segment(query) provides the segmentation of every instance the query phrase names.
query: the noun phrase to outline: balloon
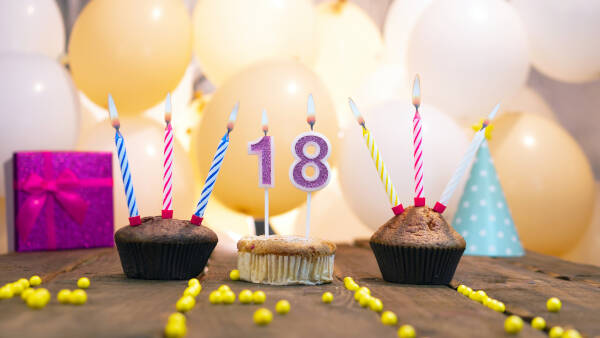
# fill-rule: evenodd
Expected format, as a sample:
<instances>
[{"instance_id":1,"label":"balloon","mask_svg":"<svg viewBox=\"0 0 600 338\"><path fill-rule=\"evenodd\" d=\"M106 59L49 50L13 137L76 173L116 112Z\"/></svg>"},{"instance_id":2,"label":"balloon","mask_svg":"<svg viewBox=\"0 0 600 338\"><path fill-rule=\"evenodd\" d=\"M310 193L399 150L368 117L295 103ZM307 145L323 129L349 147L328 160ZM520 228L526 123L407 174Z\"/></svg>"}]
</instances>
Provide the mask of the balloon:
<instances>
[{"instance_id":1,"label":"balloon","mask_svg":"<svg viewBox=\"0 0 600 338\"><path fill-rule=\"evenodd\" d=\"M575 245L590 223L595 199L595 181L589 163L583 152L572 137L561 127L553 121L532 114L512 113L501 116L494 121L494 130L489 144L496 168L521 239L526 249L554 255L564 253Z\"/></svg>"},{"instance_id":2,"label":"balloon","mask_svg":"<svg viewBox=\"0 0 600 338\"><path fill-rule=\"evenodd\" d=\"M408 74L421 73L424 96L428 101L452 115L460 118L477 119L489 112L495 104L516 94L526 81L529 69L526 35L520 19L514 9L505 0L457 0L458 1L434 1L423 13L413 29L407 51L407 66Z\"/></svg>"},{"instance_id":3,"label":"balloon","mask_svg":"<svg viewBox=\"0 0 600 338\"><path fill-rule=\"evenodd\" d=\"M3 120L0 124L0 160L2 164L11 157L13 152L28 150L71 150L75 145L78 136L80 113L79 104L74 86L68 74L62 66L55 61L41 54L30 54L8 53L0 55L0 73L4 77L0 84L0 103ZM0 196L5 196L5 188L3 183L0 189ZM0 177L4 180L4 165L0 169Z\"/></svg>"},{"instance_id":4,"label":"balloon","mask_svg":"<svg viewBox=\"0 0 600 338\"><path fill-rule=\"evenodd\" d=\"M529 48L532 64L543 73L557 80L568 82L585 82L600 78L600 46L597 41L598 36L597 32L600 31L600 2L584 0L563 1L559 0L519 0L510 2L516 9L522 19L529 38Z\"/></svg>"},{"instance_id":5,"label":"balloon","mask_svg":"<svg viewBox=\"0 0 600 338\"><path fill-rule=\"evenodd\" d=\"M253 63L276 57L287 57L297 59L306 63L312 63L314 58L314 8L309 0L257 0L253 1L241 0L199 0L194 10L193 18L194 26L194 47L195 53L208 79L216 85L221 85L230 77Z\"/></svg>"},{"instance_id":6,"label":"balloon","mask_svg":"<svg viewBox=\"0 0 600 338\"><path fill-rule=\"evenodd\" d=\"M146 118L123 117L121 121L121 131L125 140L129 160L136 199L142 217L147 216L160 215L162 207L162 190L164 125L159 124ZM109 122L99 124L79 141L77 148L86 151L113 151L113 163L115 220L116 228L127 224L128 212L114 140L114 130ZM174 212L176 219L189 219L193 213L198 195L194 186L194 176L188 156L176 139L174 146L173 194ZM120 103L116 100L117 109Z\"/></svg>"},{"instance_id":7,"label":"balloon","mask_svg":"<svg viewBox=\"0 0 600 338\"><path fill-rule=\"evenodd\" d=\"M139 113L163 100L168 92L173 90L181 79L191 58L191 21L184 5L181 1L165 0L148 1L144 0L105 0L90 2L81 13L74 25L69 42L69 61L75 83L91 100L102 107L106 107L107 97L109 91L119 105L120 115Z\"/></svg>"},{"instance_id":8,"label":"balloon","mask_svg":"<svg viewBox=\"0 0 600 338\"><path fill-rule=\"evenodd\" d=\"M349 2L336 2L321 3L317 8L316 28L317 56L314 70L328 87L338 111L338 118L341 127L346 126L351 119L351 115L347 111L346 101L348 96L355 91L368 74L376 68L383 49L383 42L377 26L364 11L357 6Z\"/></svg>"},{"instance_id":9,"label":"balloon","mask_svg":"<svg viewBox=\"0 0 600 338\"><path fill-rule=\"evenodd\" d=\"M61 14L55 0L22 0L20 1L4 1L0 2L0 52L12 51L15 52L26 52L41 53L55 60L63 53L65 45L65 30Z\"/></svg>"},{"instance_id":10,"label":"balloon","mask_svg":"<svg viewBox=\"0 0 600 338\"><path fill-rule=\"evenodd\" d=\"M361 109L361 102L356 102L364 115L367 127L373 135L402 202L405 207L413 204L414 192L413 150L412 135L414 108L409 104L410 100L390 100L371 108ZM343 194L351 208L365 225L373 229L377 229L393 216L389 200L381 183L358 125L353 125L344 131L341 147L339 170L340 180ZM441 194L467 148L470 141L461 127L452 119L434 107L424 104L420 109L423 125L424 188L427 205L433 206ZM457 206L459 195L451 200L444 215L447 220L451 220ZM461 192L466 176L457 190Z\"/></svg>"},{"instance_id":11,"label":"balloon","mask_svg":"<svg viewBox=\"0 0 600 338\"><path fill-rule=\"evenodd\" d=\"M538 115L549 119L556 120L556 115L548 104L536 91L529 87L523 87L516 95L502 102L500 115L506 112L525 112Z\"/></svg>"},{"instance_id":12,"label":"balloon","mask_svg":"<svg viewBox=\"0 0 600 338\"><path fill-rule=\"evenodd\" d=\"M259 217L263 217L264 195L263 189L258 187L258 157L248 155L247 143L262 137L261 122L261 113L264 107L267 111L269 123L269 135L273 136L275 149L274 164L275 188L269 189L270 211L272 215L282 213L297 206L306 200L306 193L295 188L287 177L293 158L290 147L293 140L298 134L310 130L306 120L307 99L309 94L313 94L316 107L316 119L315 130L327 136L332 145L332 154L329 160L330 165L335 165L337 146L337 130L334 109L327 90L314 73L297 62L281 60L260 63L237 74L217 89L207 107L199 127L195 131L195 151L203 183L219 141L225 132L229 113L236 102L240 101L240 109L235 128L231 134L229 147L220 171L213 195L230 208L243 213Z\"/></svg>"},{"instance_id":13,"label":"balloon","mask_svg":"<svg viewBox=\"0 0 600 338\"><path fill-rule=\"evenodd\" d=\"M401 65L397 64L382 63L378 65L374 72L369 74L359 87L353 98L356 102L360 102L362 107L368 107L392 99L401 99L405 100L409 99L411 94L409 89L410 81L406 75L405 69ZM342 113L349 115L346 117L351 117L348 112L345 106Z\"/></svg>"},{"instance_id":14,"label":"balloon","mask_svg":"<svg viewBox=\"0 0 600 338\"><path fill-rule=\"evenodd\" d=\"M594 207L591 225L588 228L574 248L561 256L561 258L585 264L592 264L600 267L600 199L597 198ZM597 196L600 186L597 181L595 187Z\"/></svg>"},{"instance_id":15,"label":"balloon","mask_svg":"<svg viewBox=\"0 0 600 338\"><path fill-rule=\"evenodd\" d=\"M386 47L386 60L399 63L404 64L406 57L406 49L410 35L415 24L427 7L431 4L432 0L397 0L392 3L387 13L383 30Z\"/></svg>"}]
</instances>

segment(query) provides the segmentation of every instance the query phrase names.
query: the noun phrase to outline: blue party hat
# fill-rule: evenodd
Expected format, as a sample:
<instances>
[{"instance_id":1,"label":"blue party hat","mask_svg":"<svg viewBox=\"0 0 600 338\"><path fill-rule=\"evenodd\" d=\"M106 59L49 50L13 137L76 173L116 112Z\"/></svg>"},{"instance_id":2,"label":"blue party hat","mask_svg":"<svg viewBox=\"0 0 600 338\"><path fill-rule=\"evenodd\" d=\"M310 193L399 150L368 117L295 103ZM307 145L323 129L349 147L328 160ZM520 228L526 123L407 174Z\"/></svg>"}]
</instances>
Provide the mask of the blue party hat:
<instances>
[{"instance_id":1,"label":"blue party hat","mask_svg":"<svg viewBox=\"0 0 600 338\"><path fill-rule=\"evenodd\" d=\"M472 255L502 257L516 257L525 255L501 186L497 174L486 140L484 140L478 151L462 196L460 201L459 208L454 217L453 226L464 238L467 244L464 255Z\"/></svg>"}]
</instances>

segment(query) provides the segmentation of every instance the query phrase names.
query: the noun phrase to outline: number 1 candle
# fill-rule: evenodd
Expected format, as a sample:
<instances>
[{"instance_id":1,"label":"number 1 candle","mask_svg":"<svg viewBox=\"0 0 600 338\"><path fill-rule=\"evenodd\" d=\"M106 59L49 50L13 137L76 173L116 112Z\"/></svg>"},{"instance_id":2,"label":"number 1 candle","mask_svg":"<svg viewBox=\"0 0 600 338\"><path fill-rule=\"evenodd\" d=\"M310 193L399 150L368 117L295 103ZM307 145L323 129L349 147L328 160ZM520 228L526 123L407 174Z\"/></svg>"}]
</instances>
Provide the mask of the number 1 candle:
<instances>
[{"instance_id":1,"label":"number 1 candle","mask_svg":"<svg viewBox=\"0 0 600 338\"><path fill-rule=\"evenodd\" d=\"M441 214L446 208L448 202L455 190L462 177L465 173L468 167L485 137L485 130L498 111L500 105L497 104L482 125L481 129L476 133L469 147L450 180L447 184L439 200L434 206L433 210Z\"/></svg>"},{"instance_id":2,"label":"number 1 candle","mask_svg":"<svg viewBox=\"0 0 600 338\"><path fill-rule=\"evenodd\" d=\"M259 155L259 165L258 169L259 173L259 187L264 188L264 201L265 205L264 210L264 232L267 239L269 236L269 198L268 189L274 187L274 173L272 167L274 152L273 140L271 136L267 136L268 130L268 120L266 110L263 110L262 115L262 129L264 136L252 142L248 142L248 154L253 155Z\"/></svg>"},{"instance_id":3,"label":"number 1 candle","mask_svg":"<svg viewBox=\"0 0 600 338\"><path fill-rule=\"evenodd\" d=\"M141 224L141 221L134 192L130 168L123 136L120 132L120 123L118 117L118 115L114 101L111 95L109 93L108 100L108 104L111 121L115 131L115 142L117 150L123 182L129 213L129 221L131 226L135 226Z\"/></svg>"},{"instance_id":4,"label":"number 1 candle","mask_svg":"<svg viewBox=\"0 0 600 338\"><path fill-rule=\"evenodd\" d=\"M311 93L308 98L307 119L311 131L299 134L292 143L291 149L295 160L290 168L289 175L291 181L294 186L299 189L307 192L307 203L306 226L305 238L309 238L310 228L311 192L313 191L320 190L328 184L331 178L330 167L327 160L330 155L331 146L329 141L323 134L313 131L316 120L314 101ZM307 170L310 166L316 172L311 176L308 175ZM308 151L310 147L314 148L314 152L310 153Z\"/></svg>"},{"instance_id":5,"label":"number 1 candle","mask_svg":"<svg viewBox=\"0 0 600 338\"><path fill-rule=\"evenodd\" d=\"M366 145L370 153L374 164L378 173L378 175L383 185L392 206L392 210L396 216L404 212L403 204L399 203L399 198L387 169L378 148L370 131L366 127L364 119L353 100L349 97L349 104L351 109L363 131L363 137L366 143Z\"/></svg>"},{"instance_id":6,"label":"number 1 candle","mask_svg":"<svg viewBox=\"0 0 600 338\"><path fill-rule=\"evenodd\" d=\"M221 139L209 170L201 195L200 199L197 204L195 213L193 214L190 222L197 225L201 225L206 207L210 196L212 192L226 152L229 144L229 135L233 129L235 121L237 117L239 107L239 103L236 103L230 115L227 127L227 131Z\"/></svg>"},{"instance_id":7,"label":"number 1 candle","mask_svg":"<svg viewBox=\"0 0 600 338\"><path fill-rule=\"evenodd\" d=\"M413 142L414 150L413 154L414 160L414 172L415 192L414 203L416 207L425 206L425 199L423 195L423 162L422 139L422 126L421 117L419 113L419 108L421 100L420 89L420 78L416 74L413 85L413 96L412 100L415 108L415 113L413 119Z\"/></svg>"},{"instance_id":8,"label":"number 1 candle","mask_svg":"<svg viewBox=\"0 0 600 338\"><path fill-rule=\"evenodd\" d=\"M172 183L173 161L173 131L171 123L171 101L170 94L167 94L165 102L165 121L166 125L165 129L164 144L163 181L163 196L162 219L169 219L173 217L172 202Z\"/></svg>"}]
</instances>

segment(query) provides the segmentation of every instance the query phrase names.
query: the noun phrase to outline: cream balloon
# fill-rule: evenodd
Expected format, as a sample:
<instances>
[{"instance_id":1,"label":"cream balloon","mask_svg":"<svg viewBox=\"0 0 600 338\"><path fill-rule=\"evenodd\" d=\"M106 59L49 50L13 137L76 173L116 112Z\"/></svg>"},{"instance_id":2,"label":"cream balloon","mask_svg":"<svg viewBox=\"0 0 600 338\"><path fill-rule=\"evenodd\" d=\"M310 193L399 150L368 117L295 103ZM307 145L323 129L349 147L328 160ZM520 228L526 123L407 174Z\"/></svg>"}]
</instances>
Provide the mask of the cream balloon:
<instances>
[{"instance_id":1,"label":"cream balloon","mask_svg":"<svg viewBox=\"0 0 600 338\"><path fill-rule=\"evenodd\" d=\"M600 266L600 198L596 198L591 224L581 238L573 248L561 256L561 258L576 262ZM596 181L596 195L597 197L600 190L600 184Z\"/></svg>"},{"instance_id":2,"label":"cream balloon","mask_svg":"<svg viewBox=\"0 0 600 338\"><path fill-rule=\"evenodd\" d=\"M338 118L341 127L346 126L351 119L346 110L347 97L357 89L361 83L377 66L383 50L383 44L381 35L377 26L365 12L353 3L342 1L321 3L317 8L316 27L317 55L314 70L328 87L338 111Z\"/></svg>"},{"instance_id":3,"label":"cream balloon","mask_svg":"<svg viewBox=\"0 0 600 338\"><path fill-rule=\"evenodd\" d=\"M383 30L386 49L385 53L386 61L404 64L406 59L406 49L410 35L415 24L421 15L426 9L431 4L432 0L397 0L392 2L388 10L385 21Z\"/></svg>"},{"instance_id":4,"label":"cream balloon","mask_svg":"<svg viewBox=\"0 0 600 338\"><path fill-rule=\"evenodd\" d=\"M297 59L309 64L314 60L314 10L310 1L306 0L199 0L195 7L193 16L195 53L208 79L215 85L220 86L231 76L254 63L267 59L279 57L287 57Z\"/></svg>"},{"instance_id":5,"label":"cream balloon","mask_svg":"<svg viewBox=\"0 0 600 338\"><path fill-rule=\"evenodd\" d=\"M362 107L367 107L393 99L401 99L406 100L410 98L410 81L403 66L399 64L382 63L378 65L374 72L369 74L352 97L356 102L360 102ZM347 107L342 111L347 114Z\"/></svg>"},{"instance_id":6,"label":"cream balloon","mask_svg":"<svg viewBox=\"0 0 600 338\"><path fill-rule=\"evenodd\" d=\"M364 115L367 127L373 135L402 202L405 207L413 204L414 191L413 170L412 120L415 109L405 100L391 100L370 108L363 109L360 102L356 102ZM393 216L388 198L380 181L358 125L354 125L344 131L341 147L339 170L340 180L343 194L351 208L355 212L362 222L372 229L376 229ZM427 205L433 206L441 194L467 148L470 141L461 127L452 119L432 106L425 104L420 109L423 125L424 187ZM450 203L444 216L451 221L459 199L458 195ZM462 191L466 177L457 190Z\"/></svg>"},{"instance_id":7,"label":"cream balloon","mask_svg":"<svg viewBox=\"0 0 600 338\"><path fill-rule=\"evenodd\" d=\"M79 131L80 108L73 82L63 67L55 61L41 54L7 53L0 55L0 73L4 77L0 84L0 105L3 111L0 130L0 176L4 181L4 162L10 158L15 151L36 150L70 150L75 146ZM3 183L0 189L0 196L5 196L5 188Z\"/></svg>"},{"instance_id":8,"label":"cream balloon","mask_svg":"<svg viewBox=\"0 0 600 338\"><path fill-rule=\"evenodd\" d=\"M162 207L162 189L164 125L159 124L146 118L139 118L123 117L121 121L121 131L125 140L135 194L141 216L147 216L160 215ZM95 151L113 151L113 173L114 187L115 225L119 227L127 224L128 212L114 140L115 132L109 122L99 124L79 141L78 150ZM194 186L194 176L188 156L176 139L174 148L173 197L175 218L184 219L190 218L194 210L197 195Z\"/></svg>"},{"instance_id":9,"label":"cream balloon","mask_svg":"<svg viewBox=\"0 0 600 338\"><path fill-rule=\"evenodd\" d=\"M489 145L502 186L521 240L526 249L556 255L563 253L574 247L590 223L596 195L594 177L589 163L582 150L571 136L558 123L532 114L513 113L498 117L494 122L494 130Z\"/></svg>"},{"instance_id":10,"label":"cream balloon","mask_svg":"<svg viewBox=\"0 0 600 338\"><path fill-rule=\"evenodd\" d=\"M230 136L231 141L212 195L232 209L247 214L259 217L263 217L264 201L264 192L258 185L258 157L248 155L247 143L262 136L261 123L261 111L266 108L269 122L269 135L273 136L275 149L274 166L275 187L269 190L271 215L277 215L293 208L306 201L306 193L294 187L288 178L288 174L293 158L290 148L292 141L298 134L310 130L306 120L307 99L309 94L313 93L316 110L316 119L315 130L328 137L332 145L332 154L328 161L331 166L335 165L338 140L336 120L333 105L326 88L314 73L297 62L281 60L261 63L251 67L237 74L217 89L207 107L199 126L195 131L193 148L202 174L203 183L219 141L225 132L229 113L236 102L240 101L240 108L235 127Z\"/></svg>"},{"instance_id":11,"label":"cream balloon","mask_svg":"<svg viewBox=\"0 0 600 338\"><path fill-rule=\"evenodd\" d=\"M407 51L407 68L408 74L420 73L421 77L425 100L439 107L452 116L471 120L486 114L497 103L513 96L525 83L529 69L526 34L520 19L515 10L505 0L456 0L456 1L434 1L423 13L413 29Z\"/></svg>"},{"instance_id":12,"label":"cream balloon","mask_svg":"<svg viewBox=\"0 0 600 338\"><path fill-rule=\"evenodd\" d=\"M533 89L529 87L523 87L516 95L502 102L500 114L501 115L505 112L525 112L538 115L552 120L556 120L556 115L546 101Z\"/></svg>"},{"instance_id":13,"label":"cream balloon","mask_svg":"<svg viewBox=\"0 0 600 338\"><path fill-rule=\"evenodd\" d=\"M543 73L557 80L576 83L590 81L600 78L600 45L598 41L598 33L600 29L600 2L585 0L572 0L568 1L554 0L519 0L510 2L517 10L522 19L529 38L529 48L532 64Z\"/></svg>"},{"instance_id":14,"label":"cream balloon","mask_svg":"<svg viewBox=\"0 0 600 338\"><path fill-rule=\"evenodd\" d=\"M65 45L65 30L61 14L55 0L21 0L19 1L4 1L0 2L0 52L12 51L13 52L24 52L41 53L53 59L57 60L64 51Z\"/></svg>"}]
</instances>

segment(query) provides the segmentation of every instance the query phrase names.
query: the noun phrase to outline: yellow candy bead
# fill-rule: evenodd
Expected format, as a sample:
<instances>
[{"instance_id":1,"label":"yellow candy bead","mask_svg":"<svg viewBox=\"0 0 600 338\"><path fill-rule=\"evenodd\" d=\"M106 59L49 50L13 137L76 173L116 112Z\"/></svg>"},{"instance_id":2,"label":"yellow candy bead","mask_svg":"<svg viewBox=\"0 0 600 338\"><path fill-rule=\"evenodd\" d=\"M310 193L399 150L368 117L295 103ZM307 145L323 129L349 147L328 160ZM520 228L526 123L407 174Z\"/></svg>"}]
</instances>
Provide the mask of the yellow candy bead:
<instances>
[{"instance_id":1,"label":"yellow candy bead","mask_svg":"<svg viewBox=\"0 0 600 338\"><path fill-rule=\"evenodd\" d=\"M230 287L227 285L221 285L220 287L219 285L218 291L222 292L227 291L231 291Z\"/></svg>"},{"instance_id":2,"label":"yellow candy bead","mask_svg":"<svg viewBox=\"0 0 600 338\"><path fill-rule=\"evenodd\" d=\"M369 290L367 287L360 287L359 290L360 291L366 292L368 295L372 295L371 294L370 288Z\"/></svg>"},{"instance_id":3,"label":"yellow candy bead","mask_svg":"<svg viewBox=\"0 0 600 338\"><path fill-rule=\"evenodd\" d=\"M255 291L252 296L253 302L256 304L261 304L265 302L266 298L266 294L262 291Z\"/></svg>"},{"instance_id":4,"label":"yellow candy bead","mask_svg":"<svg viewBox=\"0 0 600 338\"><path fill-rule=\"evenodd\" d=\"M13 297L13 294L12 287L8 286L3 286L5 287L0 288L0 299L8 299Z\"/></svg>"},{"instance_id":5,"label":"yellow candy bead","mask_svg":"<svg viewBox=\"0 0 600 338\"><path fill-rule=\"evenodd\" d=\"M22 300L26 301L26 300L31 294L35 292L36 291L32 288L26 288L21 294L21 296Z\"/></svg>"},{"instance_id":6,"label":"yellow candy bead","mask_svg":"<svg viewBox=\"0 0 600 338\"><path fill-rule=\"evenodd\" d=\"M553 297L548 299L546 304L547 308L548 311L553 312L557 312L561 310L562 304L560 300L560 299Z\"/></svg>"},{"instance_id":7,"label":"yellow candy bead","mask_svg":"<svg viewBox=\"0 0 600 338\"><path fill-rule=\"evenodd\" d=\"M229 278L234 281L236 281L240 280L240 271L236 269L230 271Z\"/></svg>"},{"instance_id":8,"label":"yellow candy bead","mask_svg":"<svg viewBox=\"0 0 600 338\"><path fill-rule=\"evenodd\" d=\"M481 304L482 303L484 306L488 307L490 302L493 300L493 299L487 296L482 300Z\"/></svg>"},{"instance_id":9,"label":"yellow candy bead","mask_svg":"<svg viewBox=\"0 0 600 338\"><path fill-rule=\"evenodd\" d=\"M20 283L23 287L24 290L30 287L30 284L28 279L24 278L20 278L17 282L18 283Z\"/></svg>"},{"instance_id":10,"label":"yellow candy bead","mask_svg":"<svg viewBox=\"0 0 600 338\"><path fill-rule=\"evenodd\" d=\"M392 326L397 324L397 318L396 314L390 311L386 311L382 313L381 317L381 321L384 325L388 325Z\"/></svg>"},{"instance_id":11,"label":"yellow candy bead","mask_svg":"<svg viewBox=\"0 0 600 338\"><path fill-rule=\"evenodd\" d=\"M470 287L466 287L463 294L464 295L468 297L470 296L470 295L473 291Z\"/></svg>"},{"instance_id":12,"label":"yellow candy bead","mask_svg":"<svg viewBox=\"0 0 600 338\"><path fill-rule=\"evenodd\" d=\"M197 285L193 285L195 286L188 286L184 291L183 295L188 295L194 297L198 296L198 295L200 292L200 287Z\"/></svg>"},{"instance_id":13,"label":"yellow candy bead","mask_svg":"<svg viewBox=\"0 0 600 338\"><path fill-rule=\"evenodd\" d=\"M277 313L282 314L287 314L290 310L291 306L289 302L288 301L284 299L277 302L275 308Z\"/></svg>"},{"instance_id":14,"label":"yellow candy bead","mask_svg":"<svg viewBox=\"0 0 600 338\"><path fill-rule=\"evenodd\" d=\"M168 316L168 323L176 322L185 324L186 322L186 316L179 312L175 312Z\"/></svg>"},{"instance_id":15,"label":"yellow candy bead","mask_svg":"<svg viewBox=\"0 0 600 338\"><path fill-rule=\"evenodd\" d=\"M488 297L486 293L482 290L480 290L476 292L478 296L477 299L478 297L477 301L482 302L483 302L484 299Z\"/></svg>"},{"instance_id":16,"label":"yellow candy bead","mask_svg":"<svg viewBox=\"0 0 600 338\"><path fill-rule=\"evenodd\" d=\"M501 313L505 312L506 306L505 308L505 304L499 301L497 301L494 305L494 310Z\"/></svg>"},{"instance_id":17,"label":"yellow candy bead","mask_svg":"<svg viewBox=\"0 0 600 338\"><path fill-rule=\"evenodd\" d=\"M559 326L554 326L556 327L552 327L549 332L549 338L562 338L562 337L564 333L565 332L563 328Z\"/></svg>"},{"instance_id":18,"label":"yellow candy bead","mask_svg":"<svg viewBox=\"0 0 600 338\"><path fill-rule=\"evenodd\" d=\"M175 322L168 322L165 328L164 334L165 332L165 337L170 338L180 338L184 337L187 333L187 329L185 323Z\"/></svg>"},{"instance_id":19,"label":"yellow candy bead","mask_svg":"<svg viewBox=\"0 0 600 338\"><path fill-rule=\"evenodd\" d=\"M333 294L330 292L326 292L322 294L322 302L327 304L332 303L332 302L334 298Z\"/></svg>"},{"instance_id":20,"label":"yellow candy bead","mask_svg":"<svg viewBox=\"0 0 600 338\"><path fill-rule=\"evenodd\" d=\"M188 282L188 286L199 285L200 285L200 281L196 278L191 278Z\"/></svg>"},{"instance_id":21,"label":"yellow candy bead","mask_svg":"<svg viewBox=\"0 0 600 338\"><path fill-rule=\"evenodd\" d=\"M414 328L410 325L402 325L398 330L397 335L398 333L398 337L403 338L415 338L416 336L416 332Z\"/></svg>"},{"instance_id":22,"label":"yellow candy bead","mask_svg":"<svg viewBox=\"0 0 600 338\"><path fill-rule=\"evenodd\" d=\"M47 302L43 294L40 294L36 292L35 292L28 297L26 302L28 307L32 308L33 309L41 309L46 306Z\"/></svg>"},{"instance_id":23,"label":"yellow candy bead","mask_svg":"<svg viewBox=\"0 0 600 338\"><path fill-rule=\"evenodd\" d=\"M367 293L363 293L361 298L359 299L359 303L361 307L366 307L370 304L369 303L372 298L371 296L366 294Z\"/></svg>"},{"instance_id":24,"label":"yellow candy bead","mask_svg":"<svg viewBox=\"0 0 600 338\"><path fill-rule=\"evenodd\" d=\"M269 324L272 320L273 317L271 312L267 309L263 308L260 308L254 312L253 318L254 322L258 325L265 325Z\"/></svg>"},{"instance_id":25,"label":"yellow candy bead","mask_svg":"<svg viewBox=\"0 0 600 338\"><path fill-rule=\"evenodd\" d=\"M248 304L252 303L253 296L252 291L245 289L246 290L242 290L239 294L239 299L240 303L244 304Z\"/></svg>"},{"instance_id":26,"label":"yellow candy bead","mask_svg":"<svg viewBox=\"0 0 600 338\"><path fill-rule=\"evenodd\" d=\"M506 332L511 334L515 334L519 333L522 329L524 324L522 319L519 317L514 315L510 315L505 321L504 326Z\"/></svg>"},{"instance_id":27,"label":"yellow candy bead","mask_svg":"<svg viewBox=\"0 0 600 338\"><path fill-rule=\"evenodd\" d=\"M222 302L225 304L233 304L235 301L236 300L236 296L234 292L230 290L225 290L227 291L221 292L222 300Z\"/></svg>"},{"instance_id":28,"label":"yellow candy bead","mask_svg":"<svg viewBox=\"0 0 600 338\"><path fill-rule=\"evenodd\" d=\"M51 296L50 292L47 289L43 288L39 288L35 290L35 293L42 296L45 301L47 302L50 300Z\"/></svg>"},{"instance_id":29,"label":"yellow candy bead","mask_svg":"<svg viewBox=\"0 0 600 338\"><path fill-rule=\"evenodd\" d=\"M574 329L569 329L563 333L562 338L582 338L581 334L576 330Z\"/></svg>"},{"instance_id":30,"label":"yellow candy bead","mask_svg":"<svg viewBox=\"0 0 600 338\"><path fill-rule=\"evenodd\" d=\"M209 302L212 304L218 304L222 303L222 295L220 291L216 290L214 291L212 291L209 296Z\"/></svg>"},{"instance_id":31,"label":"yellow candy bead","mask_svg":"<svg viewBox=\"0 0 600 338\"><path fill-rule=\"evenodd\" d=\"M90 286L90 282L89 278L85 277L82 277L78 279L77 283L77 287L81 289L86 289Z\"/></svg>"},{"instance_id":32,"label":"yellow candy bead","mask_svg":"<svg viewBox=\"0 0 600 338\"><path fill-rule=\"evenodd\" d=\"M87 301L87 294L84 290L80 289L76 289L76 290L71 291L69 298L70 303L76 305L82 305L86 303Z\"/></svg>"},{"instance_id":33,"label":"yellow candy bead","mask_svg":"<svg viewBox=\"0 0 600 338\"><path fill-rule=\"evenodd\" d=\"M196 302L194 298L190 296L182 296L176 303L176 310L183 313L189 311L194 307Z\"/></svg>"},{"instance_id":34,"label":"yellow candy bead","mask_svg":"<svg viewBox=\"0 0 600 338\"><path fill-rule=\"evenodd\" d=\"M66 304L70 302L71 292L71 291L67 289L63 289L59 291L57 295L57 301L62 304Z\"/></svg>"},{"instance_id":35,"label":"yellow candy bead","mask_svg":"<svg viewBox=\"0 0 600 338\"><path fill-rule=\"evenodd\" d=\"M466 288L466 286L462 284L457 287L457 292L461 293L462 294L463 294Z\"/></svg>"},{"instance_id":36,"label":"yellow candy bead","mask_svg":"<svg viewBox=\"0 0 600 338\"><path fill-rule=\"evenodd\" d=\"M29 280L30 286L37 286L41 285L42 281L41 277L37 276L39 275L33 275L35 276L31 276Z\"/></svg>"},{"instance_id":37,"label":"yellow candy bead","mask_svg":"<svg viewBox=\"0 0 600 338\"><path fill-rule=\"evenodd\" d=\"M13 295L20 295L23 290L24 290L24 286L20 283L16 282L10 284L11 290L12 288Z\"/></svg>"},{"instance_id":38,"label":"yellow candy bead","mask_svg":"<svg viewBox=\"0 0 600 338\"><path fill-rule=\"evenodd\" d=\"M351 291L355 291L359 290L360 286L355 282L351 282L347 287L347 289Z\"/></svg>"},{"instance_id":39,"label":"yellow candy bead","mask_svg":"<svg viewBox=\"0 0 600 338\"><path fill-rule=\"evenodd\" d=\"M377 298L373 297L369 300L369 308L373 311L377 312L381 312L383 308L383 305L381 300Z\"/></svg>"},{"instance_id":40,"label":"yellow candy bead","mask_svg":"<svg viewBox=\"0 0 600 338\"><path fill-rule=\"evenodd\" d=\"M363 295L368 295L362 288L355 291L354 295L354 299L358 302Z\"/></svg>"},{"instance_id":41,"label":"yellow candy bead","mask_svg":"<svg viewBox=\"0 0 600 338\"><path fill-rule=\"evenodd\" d=\"M540 330L544 330L546 326L546 322L545 322L544 318L538 316L538 317L533 318L531 322L531 326L535 329Z\"/></svg>"},{"instance_id":42,"label":"yellow candy bead","mask_svg":"<svg viewBox=\"0 0 600 338\"><path fill-rule=\"evenodd\" d=\"M353 278L348 276L346 277L344 277L343 282L344 280L344 284L352 282L354 282Z\"/></svg>"}]
</instances>

